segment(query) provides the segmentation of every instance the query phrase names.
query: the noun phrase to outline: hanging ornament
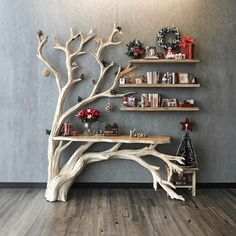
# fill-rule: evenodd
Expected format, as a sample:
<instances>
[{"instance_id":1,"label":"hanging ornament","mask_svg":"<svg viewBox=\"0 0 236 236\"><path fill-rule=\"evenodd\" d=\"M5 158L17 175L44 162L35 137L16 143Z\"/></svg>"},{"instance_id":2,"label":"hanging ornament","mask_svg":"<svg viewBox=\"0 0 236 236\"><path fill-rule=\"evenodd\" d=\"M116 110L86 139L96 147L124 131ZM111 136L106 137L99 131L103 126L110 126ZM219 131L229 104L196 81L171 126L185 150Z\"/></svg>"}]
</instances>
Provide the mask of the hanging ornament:
<instances>
[{"instance_id":1,"label":"hanging ornament","mask_svg":"<svg viewBox=\"0 0 236 236\"><path fill-rule=\"evenodd\" d=\"M51 73L50 69L46 67L42 72L43 76L45 77L49 77Z\"/></svg>"},{"instance_id":2,"label":"hanging ornament","mask_svg":"<svg viewBox=\"0 0 236 236\"><path fill-rule=\"evenodd\" d=\"M91 81L93 85L96 85L97 81L94 79L91 80Z\"/></svg>"},{"instance_id":3,"label":"hanging ornament","mask_svg":"<svg viewBox=\"0 0 236 236\"><path fill-rule=\"evenodd\" d=\"M111 95L116 95L117 93L115 89L111 89L110 92Z\"/></svg>"},{"instance_id":4,"label":"hanging ornament","mask_svg":"<svg viewBox=\"0 0 236 236\"><path fill-rule=\"evenodd\" d=\"M112 110L112 106L110 102L108 102L105 107L105 109L107 112L111 112Z\"/></svg>"},{"instance_id":5,"label":"hanging ornament","mask_svg":"<svg viewBox=\"0 0 236 236\"><path fill-rule=\"evenodd\" d=\"M78 96L77 101L77 102L81 102L83 100L82 97Z\"/></svg>"},{"instance_id":6,"label":"hanging ornament","mask_svg":"<svg viewBox=\"0 0 236 236\"><path fill-rule=\"evenodd\" d=\"M84 73L82 73L79 78L80 78L82 81L85 77Z\"/></svg>"},{"instance_id":7,"label":"hanging ornament","mask_svg":"<svg viewBox=\"0 0 236 236\"><path fill-rule=\"evenodd\" d=\"M78 67L78 63L74 61L73 63L72 61L72 65L71 63L72 67Z\"/></svg>"},{"instance_id":8,"label":"hanging ornament","mask_svg":"<svg viewBox=\"0 0 236 236\"><path fill-rule=\"evenodd\" d=\"M41 38L43 35L43 31L39 29L37 33L39 38Z\"/></svg>"},{"instance_id":9,"label":"hanging ornament","mask_svg":"<svg viewBox=\"0 0 236 236\"><path fill-rule=\"evenodd\" d=\"M51 130L47 129L46 128L45 133L46 135L50 135L51 134Z\"/></svg>"},{"instance_id":10,"label":"hanging ornament","mask_svg":"<svg viewBox=\"0 0 236 236\"><path fill-rule=\"evenodd\" d=\"M118 31L121 31L122 29L119 25L116 27Z\"/></svg>"},{"instance_id":11,"label":"hanging ornament","mask_svg":"<svg viewBox=\"0 0 236 236\"><path fill-rule=\"evenodd\" d=\"M104 67L108 66L108 64L105 60L101 60L101 64L102 63Z\"/></svg>"},{"instance_id":12,"label":"hanging ornament","mask_svg":"<svg viewBox=\"0 0 236 236\"><path fill-rule=\"evenodd\" d=\"M191 121L190 122L188 118L186 118L185 121L179 123L182 125L182 130L188 131L192 131L192 127L193 125Z\"/></svg>"}]
</instances>

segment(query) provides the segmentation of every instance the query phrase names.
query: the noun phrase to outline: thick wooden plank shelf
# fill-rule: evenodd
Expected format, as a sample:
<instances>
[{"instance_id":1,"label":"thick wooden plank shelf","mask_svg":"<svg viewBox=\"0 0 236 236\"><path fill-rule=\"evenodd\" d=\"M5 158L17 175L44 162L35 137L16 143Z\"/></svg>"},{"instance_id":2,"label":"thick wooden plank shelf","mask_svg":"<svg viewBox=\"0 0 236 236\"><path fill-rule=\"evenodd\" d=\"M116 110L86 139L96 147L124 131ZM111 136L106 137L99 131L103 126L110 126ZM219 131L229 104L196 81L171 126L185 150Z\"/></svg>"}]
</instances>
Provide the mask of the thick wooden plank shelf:
<instances>
[{"instance_id":1,"label":"thick wooden plank shelf","mask_svg":"<svg viewBox=\"0 0 236 236\"><path fill-rule=\"evenodd\" d=\"M178 112L189 111L198 111L200 110L199 107L160 107L156 108L148 107L120 107L120 110L123 111L140 111L157 112L173 111L177 112L178 110Z\"/></svg>"},{"instance_id":2,"label":"thick wooden plank shelf","mask_svg":"<svg viewBox=\"0 0 236 236\"><path fill-rule=\"evenodd\" d=\"M149 59L151 60L147 59L134 59L130 61L131 63L136 64L163 64L167 63L166 64L170 63L181 64L187 63L191 64L198 63L201 61L197 59L185 59L181 60L173 59Z\"/></svg>"},{"instance_id":3,"label":"thick wooden plank shelf","mask_svg":"<svg viewBox=\"0 0 236 236\"><path fill-rule=\"evenodd\" d=\"M129 135L109 136L100 136L96 135L92 136L86 136L83 135L79 136L57 136L53 138L53 140L64 141L86 142L101 142L120 143L135 143L154 144L165 144L170 143L171 139L169 136L151 136L140 138L130 138L130 136Z\"/></svg>"},{"instance_id":4,"label":"thick wooden plank shelf","mask_svg":"<svg viewBox=\"0 0 236 236\"><path fill-rule=\"evenodd\" d=\"M143 88L196 88L200 87L200 84L149 84L143 83L141 84L119 84L119 87L125 87L130 88L128 87Z\"/></svg>"}]
</instances>

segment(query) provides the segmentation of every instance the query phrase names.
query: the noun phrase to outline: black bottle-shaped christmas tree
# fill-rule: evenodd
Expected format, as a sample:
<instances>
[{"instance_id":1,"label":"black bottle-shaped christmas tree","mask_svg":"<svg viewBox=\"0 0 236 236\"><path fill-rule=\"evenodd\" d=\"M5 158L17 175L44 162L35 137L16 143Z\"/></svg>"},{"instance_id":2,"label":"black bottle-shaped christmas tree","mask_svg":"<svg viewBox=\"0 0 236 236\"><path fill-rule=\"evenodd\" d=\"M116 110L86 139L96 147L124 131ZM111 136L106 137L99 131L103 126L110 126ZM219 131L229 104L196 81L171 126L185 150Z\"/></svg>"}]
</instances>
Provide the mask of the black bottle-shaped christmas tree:
<instances>
[{"instance_id":1,"label":"black bottle-shaped christmas tree","mask_svg":"<svg viewBox=\"0 0 236 236\"><path fill-rule=\"evenodd\" d=\"M185 130L185 133L181 141L176 155L179 156L185 157L184 166L193 167L197 166L197 161L196 156L192 142L190 135L189 130L192 131L192 123L187 119L186 118L185 122L179 122L183 125L182 130Z\"/></svg>"}]
</instances>

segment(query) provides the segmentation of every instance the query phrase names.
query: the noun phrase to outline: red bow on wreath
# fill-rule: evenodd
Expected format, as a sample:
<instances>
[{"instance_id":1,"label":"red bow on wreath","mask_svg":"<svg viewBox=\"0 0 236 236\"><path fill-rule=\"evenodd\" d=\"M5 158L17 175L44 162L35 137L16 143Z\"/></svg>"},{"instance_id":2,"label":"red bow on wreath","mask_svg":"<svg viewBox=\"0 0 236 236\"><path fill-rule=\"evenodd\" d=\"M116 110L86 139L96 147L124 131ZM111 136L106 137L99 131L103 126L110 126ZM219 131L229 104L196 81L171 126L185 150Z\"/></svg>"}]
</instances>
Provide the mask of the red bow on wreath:
<instances>
[{"instance_id":1,"label":"red bow on wreath","mask_svg":"<svg viewBox=\"0 0 236 236\"><path fill-rule=\"evenodd\" d=\"M179 46L181 47L185 47L186 45L186 43L190 43L195 44L196 40L195 38L188 36L184 36L184 37L181 42Z\"/></svg>"}]
</instances>

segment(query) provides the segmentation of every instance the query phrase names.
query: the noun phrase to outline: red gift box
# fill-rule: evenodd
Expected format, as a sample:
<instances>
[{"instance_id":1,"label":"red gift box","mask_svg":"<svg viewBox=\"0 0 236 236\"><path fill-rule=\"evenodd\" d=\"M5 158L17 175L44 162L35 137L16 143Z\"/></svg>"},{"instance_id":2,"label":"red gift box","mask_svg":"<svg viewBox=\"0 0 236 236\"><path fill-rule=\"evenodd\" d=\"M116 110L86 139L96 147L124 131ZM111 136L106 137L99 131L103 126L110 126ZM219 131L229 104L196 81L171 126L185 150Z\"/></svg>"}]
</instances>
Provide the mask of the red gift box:
<instances>
[{"instance_id":1,"label":"red gift box","mask_svg":"<svg viewBox=\"0 0 236 236\"><path fill-rule=\"evenodd\" d=\"M196 40L195 39L195 38L189 36L185 36L182 40L182 41L179 46L180 46L181 50L181 53L186 55L186 59L193 59L194 57L194 45Z\"/></svg>"},{"instance_id":2,"label":"red gift box","mask_svg":"<svg viewBox=\"0 0 236 236\"><path fill-rule=\"evenodd\" d=\"M181 47L181 53L186 55L186 59L193 59L194 57L194 44L192 43L184 43Z\"/></svg>"}]
</instances>

